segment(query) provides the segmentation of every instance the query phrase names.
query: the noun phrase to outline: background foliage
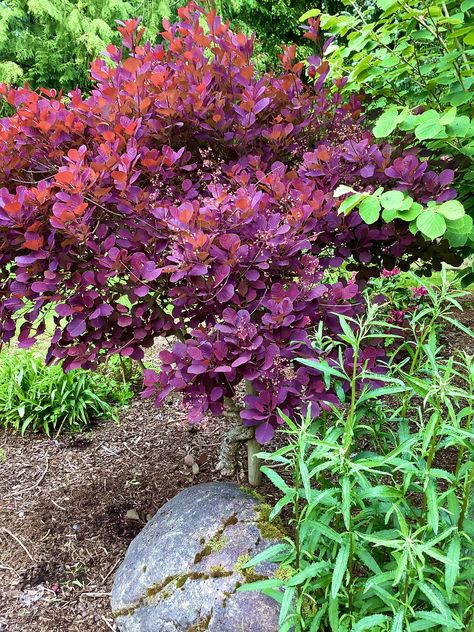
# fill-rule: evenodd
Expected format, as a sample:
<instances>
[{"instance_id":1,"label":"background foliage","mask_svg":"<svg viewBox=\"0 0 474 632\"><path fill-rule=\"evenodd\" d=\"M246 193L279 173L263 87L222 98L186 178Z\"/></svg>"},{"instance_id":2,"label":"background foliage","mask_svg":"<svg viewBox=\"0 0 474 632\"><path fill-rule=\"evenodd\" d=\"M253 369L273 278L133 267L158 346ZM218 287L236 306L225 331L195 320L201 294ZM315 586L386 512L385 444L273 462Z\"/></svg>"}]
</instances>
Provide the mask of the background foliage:
<instances>
[{"instance_id":1,"label":"background foliage","mask_svg":"<svg viewBox=\"0 0 474 632\"><path fill-rule=\"evenodd\" d=\"M353 0L343 0L344 9L332 15L316 10L307 12L303 18L319 16L323 30L335 38L327 51L334 77L348 75L348 89L365 94L367 110L373 118L379 116L373 133L379 138L391 138L394 142L402 135L413 152L456 170L455 186L459 192L459 198L470 215L453 227L453 238L459 246L464 246L466 255L471 254L474 247L473 217L474 213L474 169L474 123L473 118L474 96L474 0L429 1L379 0L369 5ZM465 280L472 283L474 273Z\"/></svg>"},{"instance_id":2,"label":"background foliage","mask_svg":"<svg viewBox=\"0 0 474 632\"><path fill-rule=\"evenodd\" d=\"M92 421L116 418L115 405L125 404L134 395L128 385L114 378L110 370L107 375L79 369L65 373L60 365L45 366L44 358L25 351L12 351L7 348L0 355L0 427L10 427L22 434L28 430L45 433L49 435L62 432L76 432L86 429Z\"/></svg>"},{"instance_id":3,"label":"background foliage","mask_svg":"<svg viewBox=\"0 0 474 632\"><path fill-rule=\"evenodd\" d=\"M169 0L152 2L137 0L86 0L79 2L72 0L1 0L0 5L0 81L22 85L27 80L33 88L43 87L61 89L66 92L78 86L83 89L90 88L89 69L91 61L106 49L107 44L120 42L115 21L141 15L149 26L152 35L161 28L161 18L172 13Z\"/></svg>"},{"instance_id":4,"label":"background foliage","mask_svg":"<svg viewBox=\"0 0 474 632\"><path fill-rule=\"evenodd\" d=\"M185 0L58 0L0 0L0 81L18 85L28 81L33 88L43 87L61 89L66 92L78 86L84 90L90 90L89 68L91 61L105 50L108 44L121 42L116 30L116 21L141 16L147 31L147 39L153 42L161 31L163 18L176 19L178 8L187 4ZM234 30L243 32L249 36L257 32L254 61L260 71L271 65L275 64L282 45L302 41L299 18L309 4L304 0L279 1L267 0L204 0L201 4L209 10L214 8L225 20L229 19ZM317 4L325 10L334 12L342 7L340 0L328 0Z\"/></svg>"}]
</instances>

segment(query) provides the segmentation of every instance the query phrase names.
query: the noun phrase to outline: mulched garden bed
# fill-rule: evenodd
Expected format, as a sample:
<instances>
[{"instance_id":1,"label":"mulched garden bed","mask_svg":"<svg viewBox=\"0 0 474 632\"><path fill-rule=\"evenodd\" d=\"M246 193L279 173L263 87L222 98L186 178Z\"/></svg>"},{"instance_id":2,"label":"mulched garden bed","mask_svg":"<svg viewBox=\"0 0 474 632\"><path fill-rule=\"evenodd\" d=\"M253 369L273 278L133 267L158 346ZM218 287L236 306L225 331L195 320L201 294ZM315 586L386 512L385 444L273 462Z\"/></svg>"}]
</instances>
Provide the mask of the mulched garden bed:
<instances>
[{"instance_id":1,"label":"mulched garden bed","mask_svg":"<svg viewBox=\"0 0 474 632\"><path fill-rule=\"evenodd\" d=\"M158 508L182 489L192 484L218 480L234 480L244 486L246 482L245 454L242 450L236 477L227 479L214 471L225 422L215 418L192 432L188 427L178 398L174 398L158 411L150 400L135 400L123 411L120 424L102 423L87 433L55 439L32 435L22 438L5 431L0 437L0 630L7 632L83 632L115 630L109 607L109 595L115 570L122 560L129 543ZM446 356L458 348L474 355L474 340L449 325L443 335ZM472 303L465 303L465 311L456 317L467 326L474 325L474 308ZM195 475L185 461L186 454L192 454L200 470ZM260 491L271 499L275 492L267 482Z\"/></svg>"}]
</instances>

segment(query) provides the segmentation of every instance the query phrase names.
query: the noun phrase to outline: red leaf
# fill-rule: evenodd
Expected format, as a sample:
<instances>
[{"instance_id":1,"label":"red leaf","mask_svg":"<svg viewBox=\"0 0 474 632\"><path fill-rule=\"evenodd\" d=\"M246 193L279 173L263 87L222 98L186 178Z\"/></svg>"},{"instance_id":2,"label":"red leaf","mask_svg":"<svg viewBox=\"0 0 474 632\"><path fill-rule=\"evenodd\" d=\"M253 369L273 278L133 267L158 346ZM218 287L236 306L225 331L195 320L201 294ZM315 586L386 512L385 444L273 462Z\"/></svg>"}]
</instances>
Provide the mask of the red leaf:
<instances>
[{"instance_id":1,"label":"red leaf","mask_svg":"<svg viewBox=\"0 0 474 632\"><path fill-rule=\"evenodd\" d=\"M69 171L59 171L55 176L56 181L62 184L65 184L72 185L74 181L74 173L73 173Z\"/></svg>"},{"instance_id":2,"label":"red leaf","mask_svg":"<svg viewBox=\"0 0 474 632\"><path fill-rule=\"evenodd\" d=\"M123 68L129 72L134 73L135 73L142 64L142 61L138 59L135 57L130 57L124 61L123 64Z\"/></svg>"}]
</instances>

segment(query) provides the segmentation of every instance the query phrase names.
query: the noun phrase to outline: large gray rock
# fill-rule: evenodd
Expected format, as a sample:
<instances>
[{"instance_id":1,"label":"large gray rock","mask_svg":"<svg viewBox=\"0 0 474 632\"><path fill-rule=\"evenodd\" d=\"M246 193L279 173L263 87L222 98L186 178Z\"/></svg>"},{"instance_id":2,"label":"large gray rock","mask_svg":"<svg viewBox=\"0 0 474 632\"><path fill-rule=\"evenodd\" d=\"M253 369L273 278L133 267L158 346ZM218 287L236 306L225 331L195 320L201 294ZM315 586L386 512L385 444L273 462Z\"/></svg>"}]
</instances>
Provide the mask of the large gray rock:
<instances>
[{"instance_id":1,"label":"large gray rock","mask_svg":"<svg viewBox=\"0 0 474 632\"><path fill-rule=\"evenodd\" d=\"M112 591L112 610L119 629L124 632L277 632L279 607L275 601L257 592L235 592L240 584L273 576L276 565L265 563L249 571L242 568L246 561L265 548L274 543L278 535L278 529L264 522L260 501L233 483L208 483L191 487L183 491L163 506L130 545L124 561L117 571Z\"/></svg>"}]
</instances>

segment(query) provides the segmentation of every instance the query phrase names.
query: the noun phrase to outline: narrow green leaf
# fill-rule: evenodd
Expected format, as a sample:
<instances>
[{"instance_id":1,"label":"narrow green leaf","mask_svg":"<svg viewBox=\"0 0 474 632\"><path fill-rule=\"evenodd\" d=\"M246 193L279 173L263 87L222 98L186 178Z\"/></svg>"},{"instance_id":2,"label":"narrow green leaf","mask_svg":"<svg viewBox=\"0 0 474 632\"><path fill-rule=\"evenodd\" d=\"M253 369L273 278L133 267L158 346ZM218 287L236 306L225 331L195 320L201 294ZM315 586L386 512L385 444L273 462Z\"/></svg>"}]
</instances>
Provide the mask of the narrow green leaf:
<instances>
[{"instance_id":1,"label":"narrow green leaf","mask_svg":"<svg viewBox=\"0 0 474 632\"><path fill-rule=\"evenodd\" d=\"M415 614L418 618L418 620L428 622L432 624L430 627L434 627L445 626L451 629L463 629L463 625L455 621L450 615L448 610L447 616L435 611L416 611ZM411 625L411 629L421 630L428 629L417 625L415 628L416 622Z\"/></svg>"},{"instance_id":2,"label":"narrow green leaf","mask_svg":"<svg viewBox=\"0 0 474 632\"><path fill-rule=\"evenodd\" d=\"M450 323L462 331L466 334L474 338L474 331L468 328L461 323L457 320L451 317L446 315L442 315L442 318Z\"/></svg>"},{"instance_id":3,"label":"narrow green leaf","mask_svg":"<svg viewBox=\"0 0 474 632\"><path fill-rule=\"evenodd\" d=\"M342 511L344 523L347 530L351 529L350 528L351 517L350 513L351 503L351 483L349 477L345 476L342 480L341 488L342 492Z\"/></svg>"},{"instance_id":4,"label":"narrow green leaf","mask_svg":"<svg viewBox=\"0 0 474 632\"><path fill-rule=\"evenodd\" d=\"M435 534L437 534L439 529L439 515L436 486L433 480L430 479L427 485L425 495L426 493L426 497L428 512L428 521L430 526Z\"/></svg>"},{"instance_id":5,"label":"narrow green leaf","mask_svg":"<svg viewBox=\"0 0 474 632\"><path fill-rule=\"evenodd\" d=\"M460 553L461 549L460 544L460 538L459 534L455 534L449 544L447 552L447 556L451 563L451 564L445 566L445 584L447 593L450 599L453 593L453 589L456 583L459 573L459 569Z\"/></svg>"},{"instance_id":6,"label":"narrow green leaf","mask_svg":"<svg viewBox=\"0 0 474 632\"><path fill-rule=\"evenodd\" d=\"M427 583L423 581L419 581L418 586L428 599L433 606L448 619L450 618L450 614L449 609L446 603L440 593L433 588Z\"/></svg>"},{"instance_id":7,"label":"narrow green leaf","mask_svg":"<svg viewBox=\"0 0 474 632\"><path fill-rule=\"evenodd\" d=\"M321 562L316 562L309 565L304 569L291 577L287 582L287 586L296 586L302 584L306 579L315 577L319 575L321 571L328 568L328 562L324 561L319 561Z\"/></svg>"},{"instance_id":8,"label":"narrow green leaf","mask_svg":"<svg viewBox=\"0 0 474 632\"><path fill-rule=\"evenodd\" d=\"M381 614L375 614L373 615L366 616L359 620L356 624L351 627L351 632L356 632L373 631L374 627L382 624L390 620L389 616Z\"/></svg>"},{"instance_id":9,"label":"narrow green leaf","mask_svg":"<svg viewBox=\"0 0 474 632\"><path fill-rule=\"evenodd\" d=\"M332 577L331 586L331 596L334 600L337 596L340 588L344 578L345 573L347 566L349 555L349 545L346 540L340 547L334 566Z\"/></svg>"},{"instance_id":10,"label":"narrow green leaf","mask_svg":"<svg viewBox=\"0 0 474 632\"><path fill-rule=\"evenodd\" d=\"M339 606L338 599L331 596L330 595L329 600L328 617L332 632L339 632Z\"/></svg>"},{"instance_id":11,"label":"narrow green leaf","mask_svg":"<svg viewBox=\"0 0 474 632\"><path fill-rule=\"evenodd\" d=\"M255 556L248 562L244 566L244 568L250 568L270 559L273 560L276 556L281 557L284 551L288 551L290 547L288 544L284 544L280 543L267 548Z\"/></svg>"},{"instance_id":12,"label":"narrow green leaf","mask_svg":"<svg viewBox=\"0 0 474 632\"><path fill-rule=\"evenodd\" d=\"M320 627L321 621L326 612L328 608L327 604L323 604L313 619L311 623L311 626L309 632L320 632Z\"/></svg>"},{"instance_id":13,"label":"narrow green leaf","mask_svg":"<svg viewBox=\"0 0 474 632\"><path fill-rule=\"evenodd\" d=\"M404 610L405 609L401 608L394 617L392 625L390 632L403 632L403 628Z\"/></svg>"},{"instance_id":14,"label":"narrow green leaf","mask_svg":"<svg viewBox=\"0 0 474 632\"><path fill-rule=\"evenodd\" d=\"M294 597L296 589L292 586L287 586L284 593L283 599L281 605L279 616L279 626L282 626L286 619Z\"/></svg>"},{"instance_id":15,"label":"narrow green leaf","mask_svg":"<svg viewBox=\"0 0 474 632\"><path fill-rule=\"evenodd\" d=\"M273 485L286 494L292 490L279 474L272 469L266 466L262 466L261 470L273 484Z\"/></svg>"},{"instance_id":16,"label":"narrow green leaf","mask_svg":"<svg viewBox=\"0 0 474 632\"><path fill-rule=\"evenodd\" d=\"M269 588L275 588L280 587L285 585L285 581L278 579L270 578L272 579L262 580L250 583L246 583L239 587L238 590L239 592L258 591Z\"/></svg>"}]
</instances>

